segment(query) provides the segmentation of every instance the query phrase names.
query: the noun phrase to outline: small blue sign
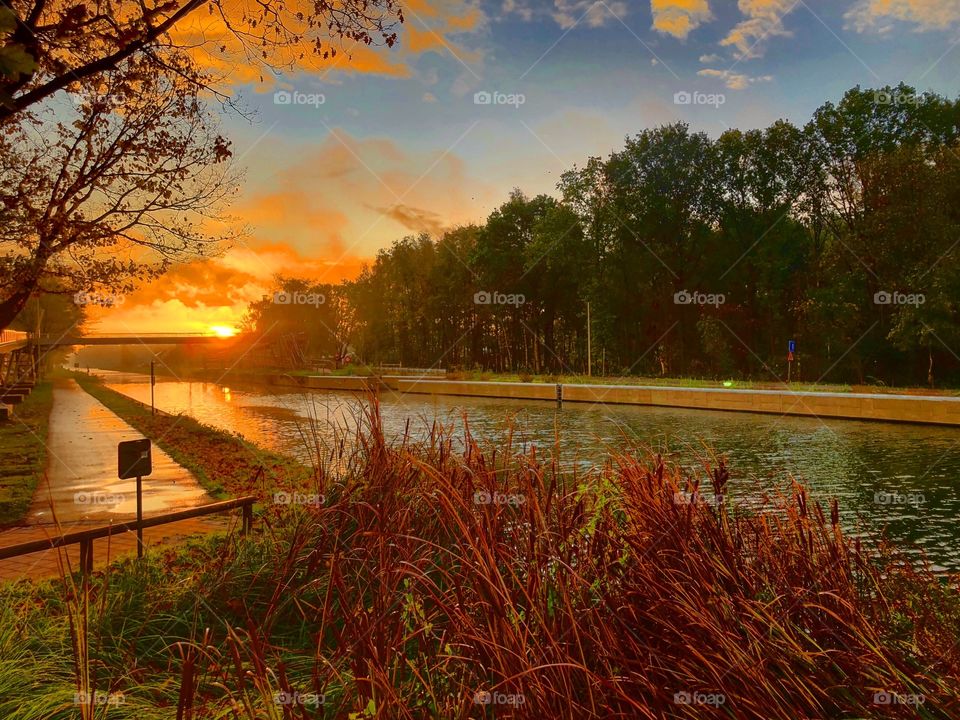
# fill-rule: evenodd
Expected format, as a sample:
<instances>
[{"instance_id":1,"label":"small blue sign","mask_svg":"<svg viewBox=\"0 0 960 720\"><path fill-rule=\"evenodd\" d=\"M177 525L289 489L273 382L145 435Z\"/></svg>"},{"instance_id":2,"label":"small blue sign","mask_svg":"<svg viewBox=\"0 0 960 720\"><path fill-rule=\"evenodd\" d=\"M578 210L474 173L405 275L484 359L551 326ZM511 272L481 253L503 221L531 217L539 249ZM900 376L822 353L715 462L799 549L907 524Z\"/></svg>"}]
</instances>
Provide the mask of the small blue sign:
<instances>
[{"instance_id":1,"label":"small blue sign","mask_svg":"<svg viewBox=\"0 0 960 720\"><path fill-rule=\"evenodd\" d=\"M796 350L796 341L794 340L789 340L788 343L788 351L793 354Z\"/></svg>"}]
</instances>

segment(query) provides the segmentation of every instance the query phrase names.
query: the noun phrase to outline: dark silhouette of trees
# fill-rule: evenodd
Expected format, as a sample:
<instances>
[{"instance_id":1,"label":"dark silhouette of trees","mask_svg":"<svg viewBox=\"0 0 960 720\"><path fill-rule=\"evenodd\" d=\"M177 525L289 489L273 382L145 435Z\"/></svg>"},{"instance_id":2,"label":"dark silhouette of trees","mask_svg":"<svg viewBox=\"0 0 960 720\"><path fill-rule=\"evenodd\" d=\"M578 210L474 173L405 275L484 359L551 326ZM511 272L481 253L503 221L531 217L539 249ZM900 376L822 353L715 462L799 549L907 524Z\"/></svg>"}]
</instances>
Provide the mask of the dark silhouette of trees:
<instances>
[{"instance_id":1,"label":"dark silhouette of trees","mask_svg":"<svg viewBox=\"0 0 960 720\"><path fill-rule=\"evenodd\" d=\"M827 382L919 384L960 380L960 103L902 85L877 91L853 88L837 104L825 103L802 129L782 120L763 130L729 130L714 140L679 123L639 133L607 158L594 158L562 175L558 198L526 196L518 190L480 226L461 227L438 238L405 238L386 250L343 293L354 310L356 347L363 360L416 365L581 374L587 368L586 307L590 303L594 369L617 373L784 379L788 339L799 344L794 378Z\"/></svg>"}]
</instances>

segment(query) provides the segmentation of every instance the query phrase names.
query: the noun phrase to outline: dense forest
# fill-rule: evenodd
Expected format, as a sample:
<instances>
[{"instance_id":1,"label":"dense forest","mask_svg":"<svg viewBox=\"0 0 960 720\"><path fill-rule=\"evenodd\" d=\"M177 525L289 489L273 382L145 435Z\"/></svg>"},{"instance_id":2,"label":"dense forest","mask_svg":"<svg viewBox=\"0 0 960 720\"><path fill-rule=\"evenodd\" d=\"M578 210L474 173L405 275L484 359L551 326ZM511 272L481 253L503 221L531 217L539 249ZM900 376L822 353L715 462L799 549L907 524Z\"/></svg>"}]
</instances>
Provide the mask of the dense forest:
<instances>
[{"instance_id":1,"label":"dense forest","mask_svg":"<svg viewBox=\"0 0 960 720\"><path fill-rule=\"evenodd\" d=\"M960 263L960 103L902 85L895 88L849 90L838 104L826 102L803 128L781 120L762 130L729 130L715 139L679 123L642 131L605 159L595 157L563 174L556 196L528 197L518 189L481 224L454 228L439 237L406 237L383 250L355 281L331 286L278 277L279 294L252 305L246 322L253 329L304 337L308 356L355 354L363 362L550 373L581 373L587 366L588 304L594 373L767 378L784 377L788 339L797 341L795 373L805 380L899 384L948 384L960 382Z\"/></svg>"}]
</instances>

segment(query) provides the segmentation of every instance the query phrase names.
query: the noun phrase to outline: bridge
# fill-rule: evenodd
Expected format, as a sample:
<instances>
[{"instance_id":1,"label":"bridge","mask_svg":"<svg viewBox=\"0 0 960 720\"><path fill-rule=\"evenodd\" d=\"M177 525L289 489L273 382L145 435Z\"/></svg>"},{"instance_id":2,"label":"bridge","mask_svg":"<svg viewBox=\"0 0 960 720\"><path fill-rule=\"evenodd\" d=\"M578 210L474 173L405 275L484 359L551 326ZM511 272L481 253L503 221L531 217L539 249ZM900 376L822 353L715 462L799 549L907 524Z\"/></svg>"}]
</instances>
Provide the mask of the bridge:
<instances>
[{"instance_id":1,"label":"bridge","mask_svg":"<svg viewBox=\"0 0 960 720\"><path fill-rule=\"evenodd\" d=\"M252 336L248 334L239 334L227 336L209 333L105 333L101 334L67 334L59 336L41 334L39 344L43 351L59 347L82 346L125 345L186 345L217 344L224 346L247 340Z\"/></svg>"}]
</instances>

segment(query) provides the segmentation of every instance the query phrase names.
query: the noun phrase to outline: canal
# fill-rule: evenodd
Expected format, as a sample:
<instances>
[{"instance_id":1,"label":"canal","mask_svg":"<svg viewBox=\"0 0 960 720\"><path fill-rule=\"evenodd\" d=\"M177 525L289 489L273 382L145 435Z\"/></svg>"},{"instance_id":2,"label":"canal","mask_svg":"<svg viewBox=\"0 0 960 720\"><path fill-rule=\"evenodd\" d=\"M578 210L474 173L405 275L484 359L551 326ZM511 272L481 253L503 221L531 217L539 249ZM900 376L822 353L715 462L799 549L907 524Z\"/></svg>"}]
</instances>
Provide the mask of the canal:
<instances>
[{"instance_id":1,"label":"canal","mask_svg":"<svg viewBox=\"0 0 960 720\"><path fill-rule=\"evenodd\" d=\"M549 402L386 394L381 402L385 433L395 439L408 429L416 438L426 435L435 419L461 430L465 415L475 437L496 443L512 428L515 442L537 445L541 458L552 450L557 432L563 441L563 459L586 466L602 461L608 451L631 448L668 454L685 466L702 468L702 461L712 453L725 456L731 469L731 501L747 503L767 493L789 489L791 476L806 483L818 500L839 499L843 523L851 534L885 532L889 538L927 556L937 569L960 570L960 541L958 483L960 476L960 428L893 424L634 406L566 404L561 411ZM155 393L157 408L172 413L185 413L205 423L239 434L256 443L310 461L312 436L330 441L335 426L350 431L362 414L362 399L353 394L158 378ZM94 370L105 379L109 387L144 402L151 401L148 376Z\"/></svg>"}]
</instances>

